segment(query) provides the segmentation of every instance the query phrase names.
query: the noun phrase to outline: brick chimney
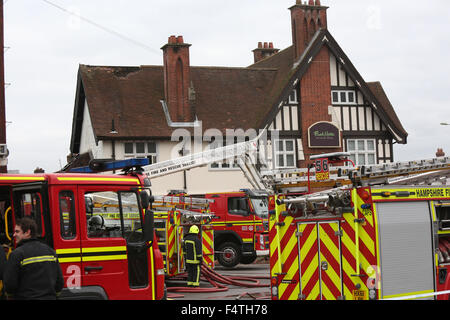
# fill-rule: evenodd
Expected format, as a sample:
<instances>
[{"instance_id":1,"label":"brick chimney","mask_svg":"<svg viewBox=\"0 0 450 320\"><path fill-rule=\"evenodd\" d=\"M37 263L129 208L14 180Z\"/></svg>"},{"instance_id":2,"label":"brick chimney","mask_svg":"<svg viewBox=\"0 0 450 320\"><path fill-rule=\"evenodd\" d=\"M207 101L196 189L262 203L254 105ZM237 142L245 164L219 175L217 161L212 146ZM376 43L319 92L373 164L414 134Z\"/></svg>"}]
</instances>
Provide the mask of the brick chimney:
<instances>
[{"instance_id":1,"label":"brick chimney","mask_svg":"<svg viewBox=\"0 0 450 320\"><path fill-rule=\"evenodd\" d=\"M291 12L292 34L294 49L294 59L297 60L302 54L308 45L317 30L321 28L326 29L327 27L327 17L326 10L329 8L321 5L320 0L309 0L308 3L306 1L296 0L296 4L290 8Z\"/></svg>"},{"instance_id":2,"label":"brick chimney","mask_svg":"<svg viewBox=\"0 0 450 320\"><path fill-rule=\"evenodd\" d=\"M164 86L165 100L167 104L172 121L182 122L193 121L193 113L190 107L189 100L190 74L190 69L189 50L190 44L185 43L182 36L177 37L173 35L168 38L168 43L161 48L163 50L164 68Z\"/></svg>"},{"instance_id":3,"label":"brick chimney","mask_svg":"<svg viewBox=\"0 0 450 320\"><path fill-rule=\"evenodd\" d=\"M270 56L279 52L279 49L275 49L272 42L266 43L268 42L261 43L263 42L259 42L257 48L253 50L254 56L254 63L256 63Z\"/></svg>"}]
</instances>

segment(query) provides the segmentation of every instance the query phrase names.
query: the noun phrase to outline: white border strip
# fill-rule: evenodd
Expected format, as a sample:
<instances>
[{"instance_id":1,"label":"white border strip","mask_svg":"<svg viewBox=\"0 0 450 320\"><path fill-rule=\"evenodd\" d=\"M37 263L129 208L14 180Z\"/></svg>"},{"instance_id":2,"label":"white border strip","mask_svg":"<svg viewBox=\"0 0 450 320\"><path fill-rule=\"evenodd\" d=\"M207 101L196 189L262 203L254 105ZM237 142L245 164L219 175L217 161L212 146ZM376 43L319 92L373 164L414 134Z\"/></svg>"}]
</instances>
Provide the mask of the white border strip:
<instances>
[{"instance_id":1,"label":"white border strip","mask_svg":"<svg viewBox=\"0 0 450 320\"><path fill-rule=\"evenodd\" d=\"M414 295L398 297L383 299L381 300L405 300L422 298L427 297L436 296L446 294L450 294L450 290L445 291L437 292L422 294Z\"/></svg>"}]
</instances>

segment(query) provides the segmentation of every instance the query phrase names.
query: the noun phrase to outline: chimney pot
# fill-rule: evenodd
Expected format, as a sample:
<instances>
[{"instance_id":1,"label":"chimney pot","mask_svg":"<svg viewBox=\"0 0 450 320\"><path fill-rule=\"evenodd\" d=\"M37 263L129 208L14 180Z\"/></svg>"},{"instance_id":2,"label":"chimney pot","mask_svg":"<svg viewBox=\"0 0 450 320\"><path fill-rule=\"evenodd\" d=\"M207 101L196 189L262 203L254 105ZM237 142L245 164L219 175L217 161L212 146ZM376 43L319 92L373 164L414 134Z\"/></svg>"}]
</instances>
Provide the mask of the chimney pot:
<instances>
[{"instance_id":1,"label":"chimney pot","mask_svg":"<svg viewBox=\"0 0 450 320\"><path fill-rule=\"evenodd\" d=\"M258 48L263 48L262 42L258 42Z\"/></svg>"},{"instance_id":2,"label":"chimney pot","mask_svg":"<svg viewBox=\"0 0 450 320\"><path fill-rule=\"evenodd\" d=\"M264 48L268 48L268 43L266 42L264 42Z\"/></svg>"},{"instance_id":3,"label":"chimney pot","mask_svg":"<svg viewBox=\"0 0 450 320\"><path fill-rule=\"evenodd\" d=\"M175 44L176 42L176 37L173 35L169 37L168 42L170 44Z\"/></svg>"},{"instance_id":4,"label":"chimney pot","mask_svg":"<svg viewBox=\"0 0 450 320\"><path fill-rule=\"evenodd\" d=\"M313 6L314 6L314 0L309 0L309 1L308 5Z\"/></svg>"},{"instance_id":5,"label":"chimney pot","mask_svg":"<svg viewBox=\"0 0 450 320\"><path fill-rule=\"evenodd\" d=\"M320 0L316 0L316 6L321 6L321 4Z\"/></svg>"},{"instance_id":6,"label":"chimney pot","mask_svg":"<svg viewBox=\"0 0 450 320\"><path fill-rule=\"evenodd\" d=\"M177 39L177 43L182 44L184 43L183 36L178 36Z\"/></svg>"},{"instance_id":7,"label":"chimney pot","mask_svg":"<svg viewBox=\"0 0 450 320\"><path fill-rule=\"evenodd\" d=\"M269 44L269 48L271 49L275 48L273 46L273 42L270 42Z\"/></svg>"}]
</instances>

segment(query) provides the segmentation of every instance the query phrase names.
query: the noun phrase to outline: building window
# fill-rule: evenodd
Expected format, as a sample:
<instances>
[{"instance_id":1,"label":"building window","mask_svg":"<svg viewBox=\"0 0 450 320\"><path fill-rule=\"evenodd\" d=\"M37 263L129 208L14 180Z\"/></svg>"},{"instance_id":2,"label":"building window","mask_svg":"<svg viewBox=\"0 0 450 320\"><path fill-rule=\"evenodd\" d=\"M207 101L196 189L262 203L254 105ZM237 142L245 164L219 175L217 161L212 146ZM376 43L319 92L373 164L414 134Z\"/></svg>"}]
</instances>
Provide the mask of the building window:
<instances>
[{"instance_id":1,"label":"building window","mask_svg":"<svg viewBox=\"0 0 450 320\"><path fill-rule=\"evenodd\" d=\"M356 96L355 91L347 90L333 90L332 93L332 103L334 104L347 105L355 105L356 103Z\"/></svg>"},{"instance_id":2,"label":"building window","mask_svg":"<svg viewBox=\"0 0 450 320\"><path fill-rule=\"evenodd\" d=\"M296 168L295 143L295 139L285 139L283 140L275 140L275 155L276 165L275 163L276 168Z\"/></svg>"},{"instance_id":3,"label":"building window","mask_svg":"<svg viewBox=\"0 0 450 320\"><path fill-rule=\"evenodd\" d=\"M147 158L150 160L150 164L157 163L157 153L156 142L124 142L124 158Z\"/></svg>"},{"instance_id":4,"label":"building window","mask_svg":"<svg viewBox=\"0 0 450 320\"><path fill-rule=\"evenodd\" d=\"M289 103L292 104L297 104L298 102L297 94L297 90L295 88L291 93L289 97Z\"/></svg>"},{"instance_id":5,"label":"building window","mask_svg":"<svg viewBox=\"0 0 450 320\"><path fill-rule=\"evenodd\" d=\"M226 160L222 161L215 162L210 164L209 167L210 170L239 170L239 167L236 156L235 158L230 158ZM222 147L220 144L214 141L209 146L210 149L216 149ZM235 143L237 143L236 140Z\"/></svg>"},{"instance_id":6,"label":"building window","mask_svg":"<svg viewBox=\"0 0 450 320\"><path fill-rule=\"evenodd\" d=\"M358 166L363 165L371 165L376 164L375 140L349 139L347 142L347 151L351 154L349 158Z\"/></svg>"}]
</instances>

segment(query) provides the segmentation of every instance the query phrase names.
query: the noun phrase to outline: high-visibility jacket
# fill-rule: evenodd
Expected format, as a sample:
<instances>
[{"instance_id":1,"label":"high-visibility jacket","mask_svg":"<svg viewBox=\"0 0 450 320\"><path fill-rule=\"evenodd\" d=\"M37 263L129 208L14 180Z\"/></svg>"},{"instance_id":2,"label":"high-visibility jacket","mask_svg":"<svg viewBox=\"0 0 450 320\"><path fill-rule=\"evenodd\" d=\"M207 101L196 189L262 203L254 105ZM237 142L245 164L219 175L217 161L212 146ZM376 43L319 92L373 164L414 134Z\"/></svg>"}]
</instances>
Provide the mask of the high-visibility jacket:
<instances>
[{"instance_id":1,"label":"high-visibility jacket","mask_svg":"<svg viewBox=\"0 0 450 320\"><path fill-rule=\"evenodd\" d=\"M56 299L57 294L62 290L64 283L62 272L55 251L45 244L35 239L27 239L19 242L18 247L12 251L6 264L4 274L4 288L7 295L15 299Z\"/></svg>"},{"instance_id":2,"label":"high-visibility jacket","mask_svg":"<svg viewBox=\"0 0 450 320\"><path fill-rule=\"evenodd\" d=\"M197 234L190 233L184 237L184 246L185 258L185 262L189 264L200 264L202 260L202 247L200 239L199 239Z\"/></svg>"}]
</instances>

